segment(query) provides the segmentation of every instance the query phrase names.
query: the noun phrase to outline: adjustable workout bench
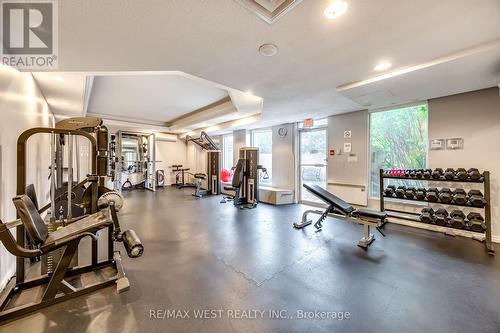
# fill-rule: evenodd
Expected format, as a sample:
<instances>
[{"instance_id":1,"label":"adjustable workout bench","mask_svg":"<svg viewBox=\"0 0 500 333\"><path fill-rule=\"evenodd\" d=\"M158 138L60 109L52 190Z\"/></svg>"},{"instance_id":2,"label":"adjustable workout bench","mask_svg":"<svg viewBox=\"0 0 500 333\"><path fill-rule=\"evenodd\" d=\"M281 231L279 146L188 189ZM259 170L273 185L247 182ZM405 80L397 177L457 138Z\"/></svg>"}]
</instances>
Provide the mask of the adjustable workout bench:
<instances>
[{"instance_id":1,"label":"adjustable workout bench","mask_svg":"<svg viewBox=\"0 0 500 333\"><path fill-rule=\"evenodd\" d=\"M303 186L313 194L329 205L324 211L314 210L306 210L303 214L301 223L295 223L293 225L296 229L300 229L312 224L312 220L307 220L307 215L311 213L321 215L314 225L316 229L321 230L323 221L329 216L332 217L340 218L349 222L364 225L364 236L358 243L358 247L367 248L375 239L373 234L370 234L370 226L375 227L384 237L385 235L379 228L381 224L385 221L387 214L384 212L375 211L366 209L356 209L348 203L317 185L311 185L304 184Z\"/></svg>"}]
</instances>

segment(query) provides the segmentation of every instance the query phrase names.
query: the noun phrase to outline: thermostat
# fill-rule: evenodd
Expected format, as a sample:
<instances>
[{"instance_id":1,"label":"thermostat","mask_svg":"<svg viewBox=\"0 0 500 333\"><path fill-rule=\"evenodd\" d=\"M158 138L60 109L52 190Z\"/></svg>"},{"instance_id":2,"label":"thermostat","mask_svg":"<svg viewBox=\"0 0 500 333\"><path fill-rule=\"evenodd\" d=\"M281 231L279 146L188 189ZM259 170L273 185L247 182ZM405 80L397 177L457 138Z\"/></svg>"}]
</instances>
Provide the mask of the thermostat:
<instances>
[{"instance_id":1,"label":"thermostat","mask_svg":"<svg viewBox=\"0 0 500 333\"><path fill-rule=\"evenodd\" d=\"M446 145L447 149L454 150L463 148L463 139L461 138L451 138L446 140Z\"/></svg>"},{"instance_id":2,"label":"thermostat","mask_svg":"<svg viewBox=\"0 0 500 333\"><path fill-rule=\"evenodd\" d=\"M445 149L445 140L443 139L432 139L434 140L430 140L429 145L429 149L432 150L441 150Z\"/></svg>"}]
</instances>

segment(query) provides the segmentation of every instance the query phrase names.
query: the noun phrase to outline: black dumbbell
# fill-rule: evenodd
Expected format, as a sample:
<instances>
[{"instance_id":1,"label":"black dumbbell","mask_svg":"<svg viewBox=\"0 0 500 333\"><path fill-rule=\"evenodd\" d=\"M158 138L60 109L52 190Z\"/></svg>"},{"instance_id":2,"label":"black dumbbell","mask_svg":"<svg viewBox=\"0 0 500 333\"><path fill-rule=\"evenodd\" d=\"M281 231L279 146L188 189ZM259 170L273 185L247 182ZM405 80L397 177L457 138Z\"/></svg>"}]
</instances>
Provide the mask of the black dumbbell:
<instances>
[{"instance_id":1,"label":"black dumbbell","mask_svg":"<svg viewBox=\"0 0 500 333\"><path fill-rule=\"evenodd\" d=\"M439 193L439 198L440 202L445 203L451 203L452 199L452 191L448 188L442 188Z\"/></svg>"},{"instance_id":2,"label":"black dumbbell","mask_svg":"<svg viewBox=\"0 0 500 333\"><path fill-rule=\"evenodd\" d=\"M452 203L460 205L465 205L467 202L467 195L465 190L463 189L455 189L452 193Z\"/></svg>"},{"instance_id":3,"label":"black dumbbell","mask_svg":"<svg viewBox=\"0 0 500 333\"><path fill-rule=\"evenodd\" d=\"M463 212L463 211L456 209L457 210L453 210L450 214L450 223L453 228L460 229L464 228L466 224L465 219L465 215Z\"/></svg>"},{"instance_id":4,"label":"black dumbbell","mask_svg":"<svg viewBox=\"0 0 500 333\"><path fill-rule=\"evenodd\" d=\"M432 176L432 169L428 169L424 170L423 174L423 178L428 179L430 179Z\"/></svg>"},{"instance_id":5,"label":"black dumbbell","mask_svg":"<svg viewBox=\"0 0 500 333\"><path fill-rule=\"evenodd\" d=\"M486 200L485 200L481 191L477 190L470 190L468 193L468 204L475 207L484 207L486 204Z\"/></svg>"},{"instance_id":6,"label":"black dumbbell","mask_svg":"<svg viewBox=\"0 0 500 333\"><path fill-rule=\"evenodd\" d=\"M455 170L452 168L447 168L444 173L444 175L445 179L449 180L453 180L455 177Z\"/></svg>"},{"instance_id":7,"label":"black dumbbell","mask_svg":"<svg viewBox=\"0 0 500 333\"><path fill-rule=\"evenodd\" d=\"M486 231L486 227L483 216L479 213L475 212L472 212L467 215L468 225L471 231L478 232L484 232Z\"/></svg>"},{"instance_id":8,"label":"black dumbbell","mask_svg":"<svg viewBox=\"0 0 500 333\"><path fill-rule=\"evenodd\" d=\"M410 175L412 170L408 169L407 168L404 172L404 176L407 178L411 177Z\"/></svg>"},{"instance_id":9,"label":"black dumbbell","mask_svg":"<svg viewBox=\"0 0 500 333\"><path fill-rule=\"evenodd\" d=\"M442 208L438 208L435 212L434 217L434 222L438 225L442 226L446 226L448 223L448 215L449 215L446 209Z\"/></svg>"},{"instance_id":10,"label":"black dumbbell","mask_svg":"<svg viewBox=\"0 0 500 333\"><path fill-rule=\"evenodd\" d=\"M423 169L419 169L415 171L415 177L419 179L423 178L424 171Z\"/></svg>"},{"instance_id":11,"label":"black dumbbell","mask_svg":"<svg viewBox=\"0 0 500 333\"><path fill-rule=\"evenodd\" d=\"M410 187L405 190L405 197L408 199L413 199L415 198L415 194L416 190L414 187Z\"/></svg>"},{"instance_id":12,"label":"black dumbbell","mask_svg":"<svg viewBox=\"0 0 500 333\"><path fill-rule=\"evenodd\" d=\"M396 186L392 185L388 185L386 189L384 191L384 195L388 197L390 197L394 196L394 194L396 190Z\"/></svg>"},{"instance_id":13,"label":"black dumbbell","mask_svg":"<svg viewBox=\"0 0 500 333\"><path fill-rule=\"evenodd\" d=\"M404 198L405 194L406 188L405 186L399 186L395 191L395 195L399 198Z\"/></svg>"},{"instance_id":14,"label":"black dumbbell","mask_svg":"<svg viewBox=\"0 0 500 333\"><path fill-rule=\"evenodd\" d=\"M427 188L426 199L430 202L437 202L439 198L439 192L437 188L429 188L428 190Z\"/></svg>"},{"instance_id":15,"label":"black dumbbell","mask_svg":"<svg viewBox=\"0 0 500 333\"><path fill-rule=\"evenodd\" d=\"M443 175L443 169L441 168L437 168L433 170L431 176L433 177L431 178L437 179L441 178Z\"/></svg>"},{"instance_id":16,"label":"black dumbbell","mask_svg":"<svg viewBox=\"0 0 500 333\"><path fill-rule=\"evenodd\" d=\"M425 200L426 196L426 192L427 192L425 188L419 188L415 191L415 195L416 199L421 200Z\"/></svg>"},{"instance_id":17,"label":"black dumbbell","mask_svg":"<svg viewBox=\"0 0 500 333\"><path fill-rule=\"evenodd\" d=\"M460 180L467 180L468 177L469 179L469 175L465 168L458 168L456 172L456 177Z\"/></svg>"},{"instance_id":18,"label":"black dumbbell","mask_svg":"<svg viewBox=\"0 0 500 333\"><path fill-rule=\"evenodd\" d=\"M421 210L420 221L424 223L431 223L433 220L434 215L434 211L433 209L429 207L426 207Z\"/></svg>"},{"instance_id":19,"label":"black dumbbell","mask_svg":"<svg viewBox=\"0 0 500 333\"><path fill-rule=\"evenodd\" d=\"M468 173L468 177L472 180L476 181L481 179L482 175L479 171L479 170L475 168L471 168L466 172Z\"/></svg>"}]
</instances>

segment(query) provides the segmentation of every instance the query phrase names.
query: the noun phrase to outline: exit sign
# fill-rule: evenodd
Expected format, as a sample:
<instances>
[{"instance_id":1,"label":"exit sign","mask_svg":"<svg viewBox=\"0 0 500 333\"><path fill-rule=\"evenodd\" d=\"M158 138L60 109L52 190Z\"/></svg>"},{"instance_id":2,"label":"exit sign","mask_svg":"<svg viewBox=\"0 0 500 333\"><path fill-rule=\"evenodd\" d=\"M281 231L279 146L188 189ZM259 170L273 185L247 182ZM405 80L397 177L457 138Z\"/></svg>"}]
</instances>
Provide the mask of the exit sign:
<instances>
[{"instance_id":1,"label":"exit sign","mask_svg":"<svg viewBox=\"0 0 500 333\"><path fill-rule=\"evenodd\" d=\"M314 126L314 122L312 118L307 118L309 119L305 119L303 123L303 127L306 128L312 128Z\"/></svg>"}]
</instances>

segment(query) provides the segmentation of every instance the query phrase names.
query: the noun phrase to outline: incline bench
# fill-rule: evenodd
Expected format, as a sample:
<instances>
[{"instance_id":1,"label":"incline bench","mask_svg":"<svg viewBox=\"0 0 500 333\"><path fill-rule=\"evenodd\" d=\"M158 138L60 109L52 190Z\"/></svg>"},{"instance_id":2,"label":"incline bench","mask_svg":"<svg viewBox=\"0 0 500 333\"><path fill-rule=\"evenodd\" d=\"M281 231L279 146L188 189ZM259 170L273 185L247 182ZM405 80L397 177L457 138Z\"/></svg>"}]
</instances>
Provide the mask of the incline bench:
<instances>
[{"instance_id":1,"label":"incline bench","mask_svg":"<svg viewBox=\"0 0 500 333\"><path fill-rule=\"evenodd\" d=\"M321 230L324 219L329 216L340 218L349 222L360 224L364 225L364 237L358 242L358 246L366 248L372 243L375 238L373 234L370 234L370 226L374 227L384 236L385 236L379 228L385 220L388 215L384 212L375 211L366 209L356 209L348 203L317 185L311 185L304 184L303 186L313 194L329 205L324 211L314 210L306 210L303 214L301 223L294 223L294 227L298 229L304 228L312 223L312 221L307 219L307 215L311 213L321 215L314 225L316 229Z\"/></svg>"}]
</instances>

